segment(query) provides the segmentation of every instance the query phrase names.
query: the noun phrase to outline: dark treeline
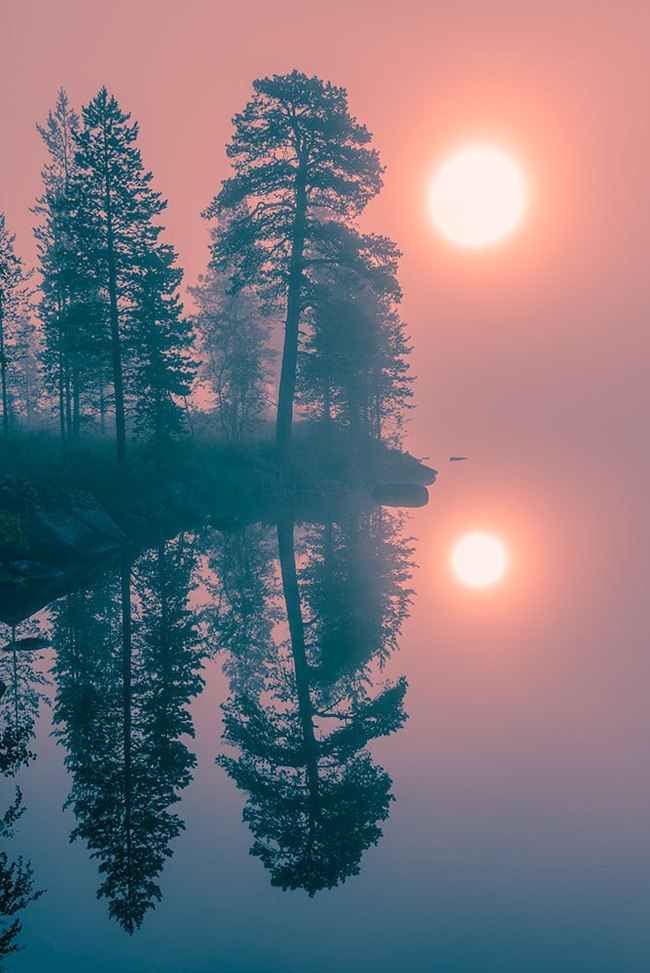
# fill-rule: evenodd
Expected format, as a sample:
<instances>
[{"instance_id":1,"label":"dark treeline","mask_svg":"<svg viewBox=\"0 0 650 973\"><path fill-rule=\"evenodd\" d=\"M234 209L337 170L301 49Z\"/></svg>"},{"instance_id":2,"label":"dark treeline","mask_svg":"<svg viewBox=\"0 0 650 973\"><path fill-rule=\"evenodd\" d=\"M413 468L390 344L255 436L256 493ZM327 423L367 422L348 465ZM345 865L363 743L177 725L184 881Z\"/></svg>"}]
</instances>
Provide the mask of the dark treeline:
<instances>
[{"instance_id":1,"label":"dark treeline","mask_svg":"<svg viewBox=\"0 0 650 973\"><path fill-rule=\"evenodd\" d=\"M234 133L226 151L233 170L203 215L211 221L212 247L207 272L189 292L196 309L188 313L181 300L182 272L173 246L166 241L162 219L166 205L140 155L138 125L105 88L78 112L63 90L39 131L47 151L40 195L33 206L38 253L37 274L25 270L4 217L0 214L0 358L2 433L5 440L20 430L55 425L64 450L98 432L114 436L119 464L126 463L129 440L151 442L159 455L187 428L190 409L211 414L216 435L230 443L242 443L275 411L277 456L288 460L294 413L374 439L398 436L411 393L407 364L409 345L399 313L398 250L388 238L362 232L358 219L382 185L382 167L367 128L352 116L344 88L295 72L254 82L252 99L234 119Z\"/></svg>"}]
</instances>

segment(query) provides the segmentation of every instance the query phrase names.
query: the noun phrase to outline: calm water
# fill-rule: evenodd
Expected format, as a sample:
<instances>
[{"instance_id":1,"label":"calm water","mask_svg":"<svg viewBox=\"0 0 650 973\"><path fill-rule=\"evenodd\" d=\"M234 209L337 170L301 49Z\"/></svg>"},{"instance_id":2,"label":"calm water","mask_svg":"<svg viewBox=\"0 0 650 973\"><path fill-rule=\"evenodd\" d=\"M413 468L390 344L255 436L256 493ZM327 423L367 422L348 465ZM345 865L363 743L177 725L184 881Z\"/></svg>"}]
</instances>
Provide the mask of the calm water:
<instances>
[{"instance_id":1,"label":"calm water","mask_svg":"<svg viewBox=\"0 0 650 973\"><path fill-rule=\"evenodd\" d=\"M519 657L505 659L492 648L496 636L515 644L522 615L513 604L484 603L466 629L467 610L454 615L454 595L442 595L441 536L433 505L412 515L353 506L306 523L286 514L279 523L181 534L109 569L92 587L69 594L18 626L16 639L44 634L53 646L42 651L3 651L0 676L9 687L0 706L13 735L12 765L1 786L3 812L20 786L25 809L5 850L30 861L39 898L20 911L22 951L5 960L10 971L168 971L241 973L426 970L454 973L643 972L647 956L648 846L639 844L638 819L617 800L619 752L602 755L610 737L594 740L589 718L567 716L565 696L580 700L579 666L560 662L567 645L553 636L552 603L526 604L547 647L546 658L527 652L523 626ZM490 626L490 640L481 641L481 625Z\"/></svg>"}]
</instances>

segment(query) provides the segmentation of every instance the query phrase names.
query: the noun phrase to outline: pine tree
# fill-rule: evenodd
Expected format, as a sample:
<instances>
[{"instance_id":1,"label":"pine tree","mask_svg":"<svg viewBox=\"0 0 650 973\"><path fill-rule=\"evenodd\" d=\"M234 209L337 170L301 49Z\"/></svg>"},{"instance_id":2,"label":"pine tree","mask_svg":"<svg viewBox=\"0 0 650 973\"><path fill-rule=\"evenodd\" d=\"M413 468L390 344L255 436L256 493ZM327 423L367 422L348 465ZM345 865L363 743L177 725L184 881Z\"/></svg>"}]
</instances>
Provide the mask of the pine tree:
<instances>
[{"instance_id":1,"label":"pine tree","mask_svg":"<svg viewBox=\"0 0 650 973\"><path fill-rule=\"evenodd\" d=\"M83 110L83 130L79 133L76 161L80 171L82 194L81 224L85 232L88 257L102 300L110 353L118 465L126 462L126 429L125 348L130 340L134 347L148 344L141 333L160 324L164 316L168 336L178 318L177 310L170 310L170 290L175 282L172 272L173 252L158 243L162 228L155 221L168 204L151 188L152 174L145 170L137 144L138 126L120 107L115 98L104 87ZM145 396L153 386L159 396L158 408L161 413L172 383L149 376L140 393ZM149 291L154 277L161 290L152 300ZM164 348L167 339L163 335L159 347ZM163 316L160 309L167 303ZM154 342L148 342L150 352Z\"/></svg>"},{"instance_id":2,"label":"pine tree","mask_svg":"<svg viewBox=\"0 0 650 973\"><path fill-rule=\"evenodd\" d=\"M289 456L299 344L299 327L308 303L315 270L323 265L340 266L368 255L368 249L350 243L359 236L353 222L371 198L380 190L382 171L376 151L369 147L371 135L350 113L345 89L295 71L289 74L255 81L253 97L234 121L235 133L227 149L234 171L204 215L218 218L221 228L212 251L216 266L232 274L235 288L255 280L270 299L279 301L284 311L285 327L279 390L276 435L278 455L285 462Z\"/></svg>"},{"instance_id":3,"label":"pine tree","mask_svg":"<svg viewBox=\"0 0 650 973\"><path fill-rule=\"evenodd\" d=\"M29 321L29 274L25 272L21 258L15 253L15 236L9 233L4 213L0 213L0 379L3 439L7 441L10 431L11 401L15 390L13 385L21 355L21 348L24 338L24 331Z\"/></svg>"},{"instance_id":4,"label":"pine tree","mask_svg":"<svg viewBox=\"0 0 650 973\"><path fill-rule=\"evenodd\" d=\"M0 969L5 969L3 958L19 951L23 948L18 941L22 928L21 914L26 907L42 895L43 891L35 888L31 861L20 855L15 859L11 859L7 851L0 847ZM5 845L13 837L16 824L25 811L21 789L16 786L14 799L6 809L0 811L0 838Z\"/></svg>"},{"instance_id":5,"label":"pine tree","mask_svg":"<svg viewBox=\"0 0 650 973\"><path fill-rule=\"evenodd\" d=\"M182 426L183 411L180 402L190 394L196 370L192 352L194 333L192 322L185 317L178 293L183 271L175 265L176 255L171 246L158 242L150 250L139 255L132 290L132 306L127 317L125 347L129 355L125 371L134 401L138 429L152 435L158 455Z\"/></svg>"},{"instance_id":6,"label":"pine tree","mask_svg":"<svg viewBox=\"0 0 650 973\"><path fill-rule=\"evenodd\" d=\"M384 237L373 240L375 259L374 273L369 276L354 271L328 267L321 270L314 288L298 382L301 402L310 416L320 418L328 424L335 419L352 430L379 439L399 436L412 393L408 362L410 348L398 307L401 294L396 275L398 253L393 244Z\"/></svg>"},{"instance_id":7,"label":"pine tree","mask_svg":"<svg viewBox=\"0 0 650 973\"><path fill-rule=\"evenodd\" d=\"M56 392L62 443L79 436L83 395L95 389L101 369L96 368L102 357L97 341L98 295L89 268L86 250L86 238L81 227L82 199L79 172L75 157L79 130L79 117L70 104L65 91L60 89L54 111L49 113L45 125L37 125L50 157L42 172L43 190L32 211L42 219L35 231L38 246L41 280L39 310L44 332L42 362L46 376Z\"/></svg>"}]
</instances>

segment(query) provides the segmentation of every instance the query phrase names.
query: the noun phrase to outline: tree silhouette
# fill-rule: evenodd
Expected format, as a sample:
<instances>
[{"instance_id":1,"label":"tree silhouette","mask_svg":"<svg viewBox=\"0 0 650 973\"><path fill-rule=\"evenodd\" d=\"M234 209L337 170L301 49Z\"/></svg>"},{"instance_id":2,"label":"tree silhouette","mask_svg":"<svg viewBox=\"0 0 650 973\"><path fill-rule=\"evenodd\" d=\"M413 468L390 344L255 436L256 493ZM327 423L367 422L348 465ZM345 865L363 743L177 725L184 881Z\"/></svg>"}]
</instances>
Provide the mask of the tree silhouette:
<instances>
[{"instance_id":1,"label":"tree silhouette","mask_svg":"<svg viewBox=\"0 0 650 973\"><path fill-rule=\"evenodd\" d=\"M42 687L47 684L47 677L40 667L43 656L37 651L22 651L16 642L19 638L40 636L42 630L38 620L30 619L18 626L0 625L0 682L6 687L0 699L0 773L5 776L14 776L19 769L35 759L35 755L30 749L30 743L35 735L35 724L41 703L45 698Z\"/></svg>"},{"instance_id":2,"label":"tree silhouette","mask_svg":"<svg viewBox=\"0 0 650 973\"><path fill-rule=\"evenodd\" d=\"M303 600L310 616L310 641L318 648L317 665L321 680L329 683L342 671L356 669L374 661L384 664L397 647L403 621L408 615L413 592L409 586L413 551L410 541L403 537L403 520L399 515L391 514L379 507L343 510L336 523L331 519L308 530L309 558L301 574Z\"/></svg>"},{"instance_id":3,"label":"tree silhouette","mask_svg":"<svg viewBox=\"0 0 650 973\"><path fill-rule=\"evenodd\" d=\"M181 276L173 249L159 240L163 227L156 221L168 204L151 188L152 174L145 170L137 144L138 124L130 122L130 117L104 87L82 111L83 126L76 138L78 149L76 156L82 200L78 215L79 235L102 301L102 319L108 339L102 345L109 347L114 399L118 464L125 464L127 404L132 401L142 423L151 428L158 445L173 428L179 415L174 396L187 394L193 373L188 351L192 326L182 317L177 291Z\"/></svg>"},{"instance_id":4,"label":"tree silhouette","mask_svg":"<svg viewBox=\"0 0 650 973\"><path fill-rule=\"evenodd\" d=\"M64 448L68 439L78 440L84 398L103 392L104 371L100 284L92 272L83 221L83 196L79 169L76 158L80 119L62 88L58 93L55 109L49 113L45 124L37 126L48 153L48 160L42 172L43 191L32 210L41 220L35 229L41 273L39 314L45 338L41 359L47 383L56 390L61 440Z\"/></svg>"},{"instance_id":5,"label":"tree silhouette","mask_svg":"<svg viewBox=\"0 0 650 973\"><path fill-rule=\"evenodd\" d=\"M304 591L297 571L293 519L285 514L278 523L277 534L282 593L288 637L268 643L265 659L251 663L242 652L231 668L240 670L234 691L224 706L225 740L239 750L239 755L217 758L238 786L248 794L244 815L254 837L251 853L260 858L271 874L271 883L286 889L304 888L310 895L343 882L349 876L358 873L363 852L378 841L392 798L390 776L374 763L367 747L371 740L397 730L407 718L402 705L407 681L379 681L376 667L381 646L361 652L362 659L344 659L325 680L320 660L323 638L317 638L313 619L305 621L303 613ZM334 608L334 599L321 602L320 635L330 622L327 611ZM338 609L331 619L335 630L339 629ZM363 602L364 590L357 585L357 597ZM307 563L312 553L307 541Z\"/></svg>"},{"instance_id":6,"label":"tree silhouette","mask_svg":"<svg viewBox=\"0 0 650 973\"><path fill-rule=\"evenodd\" d=\"M221 226L212 250L216 266L231 274L235 289L255 281L270 300L279 301L284 311L285 322L277 417L277 447L280 460L289 456L301 317L310 302L315 272L322 266L349 266L371 273L377 260L376 245L381 238L361 237L353 222L381 186L381 168L376 151L369 147L371 135L350 113L345 89L295 71L255 81L251 100L234 119L235 132L227 149L234 171L204 215L217 218Z\"/></svg>"},{"instance_id":7,"label":"tree silhouette","mask_svg":"<svg viewBox=\"0 0 650 973\"><path fill-rule=\"evenodd\" d=\"M397 307L401 295L396 276L396 254L386 242L384 272L371 282L350 271L342 273L336 269L325 269L320 272L307 322L306 336L298 376L300 400L308 415L323 419L328 425L335 419L356 434L361 433L375 439L398 438L412 394L408 363L410 349Z\"/></svg>"},{"instance_id":8,"label":"tree silhouette","mask_svg":"<svg viewBox=\"0 0 650 973\"><path fill-rule=\"evenodd\" d=\"M67 750L66 765L74 778L69 800L78 821L71 838L83 837L99 865L102 881L97 894L109 900L109 912L129 934L139 928L147 911L161 898L158 876L171 852L169 844L185 827L180 817L169 810L189 782L196 759L179 737L194 734L186 704L201 688L199 634L188 605L194 554L186 538L182 535L139 557L133 566L124 561L119 576L110 578L103 589L75 594L54 624L58 650L57 673L59 686L55 714L59 738Z\"/></svg>"},{"instance_id":9,"label":"tree silhouette","mask_svg":"<svg viewBox=\"0 0 650 973\"><path fill-rule=\"evenodd\" d=\"M2 409L2 427L4 440L8 440L10 427L10 407L15 375L24 354L25 328L29 329L29 317L28 300L30 292L28 282L29 274L25 272L22 261L15 251L15 236L11 235L7 227L4 213L0 213L0 390Z\"/></svg>"},{"instance_id":10,"label":"tree silhouette","mask_svg":"<svg viewBox=\"0 0 650 973\"><path fill-rule=\"evenodd\" d=\"M20 856L15 860L11 860L7 851L0 848L0 971L6 968L3 961L5 957L20 950L18 938L22 930L20 914L29 904L39 898L44 892L35 889L31 862ZM6 841L13 836L15 824L25 811L21 790L16 787L14 800L0 818L0 841Z\"/></svg>"}]
</instances>

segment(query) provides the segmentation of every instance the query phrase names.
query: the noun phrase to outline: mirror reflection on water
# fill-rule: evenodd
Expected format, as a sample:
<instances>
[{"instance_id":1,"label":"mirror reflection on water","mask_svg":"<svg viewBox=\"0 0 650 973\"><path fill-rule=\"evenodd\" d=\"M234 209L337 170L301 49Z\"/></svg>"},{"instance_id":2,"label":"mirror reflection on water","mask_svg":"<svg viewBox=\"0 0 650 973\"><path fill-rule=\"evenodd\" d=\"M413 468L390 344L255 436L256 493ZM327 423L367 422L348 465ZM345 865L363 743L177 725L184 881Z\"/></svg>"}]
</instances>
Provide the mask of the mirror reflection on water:
<instances>
[{"instance_id":1,"label":"mirror reflection on water","mask_svg":"<svg viewBox=\"0 0 650 973\"><path fill-rule=\"evenodd\" d=\"M375 754L377 742L399 731L405 722L407 681L399 666L399 639L412 602L413 547L404 513L353 501L303 517L287 509L273 522L182 532L134 554L123 555L88 586L69 591L30 617L18 620L7 602L2 626L0 660L3 772L6 823L1 867L5 918L0 949L6 957L18 946L25 949L8 960L16 970L45 969L74 956L80 962L84 943L76 924L96 895L103 916L93 913L92 924L104 922L135 936L145 929L154 909L168 927L175 920L165 903L170 880L181 898L193 893L183 886L198 855L212 856L203 835L187 833L184 809L200 762L211 778L211 802L226 798L266 884L312 897L358 877L369 849L379 844L395 796L390 765ZM12 820L40 814L58 812L32 850L22 827L19 847L14 848ZM113 932L102 932L107 951L92 969L125 969L123 946ZM39 919L47 927L64 901L67 909L55 944L38 934ZM218 867L206 897L222 896L227 875ZM174 855L186 856L181 871L169 878ZM184 969L202 968L199 960L185 954ZM65 825L72 845L62 850L60 839ZM50 797L65 792L63 807ZM169 957L155 957L159 969Z\"/></svg>"}]
</instances>

